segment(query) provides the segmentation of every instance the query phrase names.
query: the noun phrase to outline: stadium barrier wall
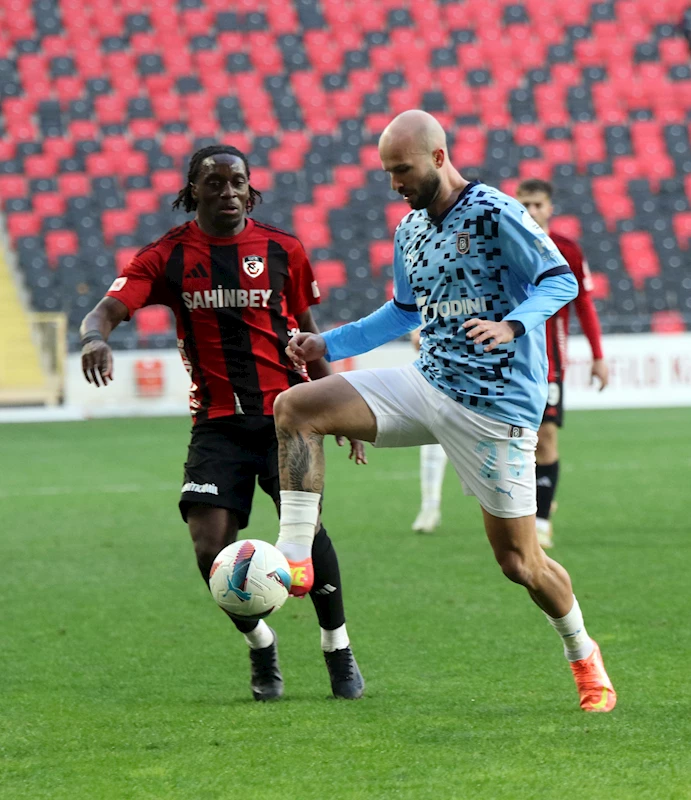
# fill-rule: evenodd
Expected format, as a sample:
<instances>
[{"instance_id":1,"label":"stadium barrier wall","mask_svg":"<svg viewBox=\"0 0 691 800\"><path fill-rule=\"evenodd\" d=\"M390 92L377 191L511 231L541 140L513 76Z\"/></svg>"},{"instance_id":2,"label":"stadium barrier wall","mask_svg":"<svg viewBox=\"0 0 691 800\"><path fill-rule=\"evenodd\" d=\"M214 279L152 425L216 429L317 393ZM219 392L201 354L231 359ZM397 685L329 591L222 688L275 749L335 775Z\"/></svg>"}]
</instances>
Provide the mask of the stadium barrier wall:
<instances>
[{"instance_id":1,"label":"stadium barrier wall","mask_svg":"<svg viewBox=\"0 0 691 800\"><path fill-rule=\"evenodd\" d=\"M565 389L565 405L567 409L601 409L691 406L691 333L674 335L633 334L605 336L603 346L611 374L609 387L600 393L590 384L590 348L584 336L574 336L569 339L569 364ZM116 352L114 360L114 382L105 388L87 384L82 374L79 354L69 355L66 366L64 406L55 408L0 409L0 422L74 420L98 417L187 415L189 379L176 350L158 351ZM412 346L407 343L394 343L335 366L339 368L366 368L403 365L413 359Z\"/></svg>"}]
</instances>

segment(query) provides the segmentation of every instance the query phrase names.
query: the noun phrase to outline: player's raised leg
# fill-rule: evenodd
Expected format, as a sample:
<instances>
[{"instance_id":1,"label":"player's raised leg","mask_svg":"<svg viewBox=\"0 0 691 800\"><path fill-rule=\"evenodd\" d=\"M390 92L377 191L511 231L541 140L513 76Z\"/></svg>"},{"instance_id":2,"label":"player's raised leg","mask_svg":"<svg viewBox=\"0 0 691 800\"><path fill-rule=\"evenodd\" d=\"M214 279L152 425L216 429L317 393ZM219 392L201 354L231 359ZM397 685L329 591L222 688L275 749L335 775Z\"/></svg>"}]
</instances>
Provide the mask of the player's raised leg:
<instances>
[{"instance_id":1,"label":"player's raised leg","mask_svg":"<svg viewBox=\"0 0 691 800\"><path fill-rule=\"evenodd\" d=\"M317 381L293 387L279 396L273 408L279 449L279 475L281 490L281 515L279 536L277 546L290 562L294 585L290 592L297 596L309 593L313 582L311 552L324 484L325 464L323 446L324 436L328 434L340 435L371 442L376 438L376 421L373 413L357 391L338 374Z\"/></svg>"},{"instance_id":2,"label":"player's raised leg","mask_svg":"<svg viewBox=\"0 0 691 800\"><path fill-rule=\"evenodd\" d=\"M228 615L231 620L244 637L250 649L251 677L251 689L255 699L261 701L273 700L281 697L283 693L283 680L279 664L276 637L274 632L264 620L256 621L242 619ZM208 588L211 567L215 558L222 549L236 540L239 528L237 515L225 508L213 507L199 504L190 506L187 510L187 520L194 547L199 569Z\"/></svg>"},{"instance_id":3,"label":"player's raised leg","mask_svg":"<svg viewBox=\"0 0 691 800\"><path fill-rule=\"evenodd\" d=\"M438 444L420 446L420 468L421 508L411 528L415 531L429 533L435 530L441 522L441 499L445 470L448 459L442 446Z\"/></svg>"},{"instance_id":4,"label":"player's raised leg","mask_svg":"<svg viewBox=\"0 0 691 800\"><path fill-rule=\"evenodd\" d=\"M616 693L606 672L598 645L588 636L579 605L573 593L569 575L562 566L545 555L536 538L534 517L504 518L496 517L483 509L485 528L496 559L507 578L525 587L533 600L545 613L550 623L560 636L579 692L581 709L595 713L611 711L616 703Z\"/></svg>"},{"instance_id":5,"label":"player's raised leg","mask_svg":"<svg viewBox=\"0 0 691 800\"><path fill-rule=\"evenodd\" d=\"M536 472L537 506L536 528L540 545L545 548L551 548L553 544L553 534L551 516L559 475L558 432L558 425L552 421L544 420L540 426L538 433L538 442L536 452Z\"/></svg>"}]
</instances>

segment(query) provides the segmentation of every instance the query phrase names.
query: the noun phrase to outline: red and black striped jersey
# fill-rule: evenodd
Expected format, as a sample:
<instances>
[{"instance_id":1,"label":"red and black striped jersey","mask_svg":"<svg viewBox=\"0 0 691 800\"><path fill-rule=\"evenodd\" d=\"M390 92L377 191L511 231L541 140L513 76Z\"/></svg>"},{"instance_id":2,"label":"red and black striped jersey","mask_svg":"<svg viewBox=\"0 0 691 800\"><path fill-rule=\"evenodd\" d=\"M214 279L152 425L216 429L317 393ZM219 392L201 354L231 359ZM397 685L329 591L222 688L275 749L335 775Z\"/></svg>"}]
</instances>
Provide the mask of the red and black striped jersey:
<instances>
[{"instance_id":1,"label":"red and black striped jersey","mask_svg":"<svg viewBox=\"0 0 691 800\"><path fill-rule=\"evenodd\" d=\"M592 280L588 264L578 244L572 240L559 234L550 232L550 236L566 260L578 282L579 294L573 302L582 329L590 343L594 359L602 359L601 332L598 316L591 296L592 288ZM547 351L549 366L548 377L549 383L563 379L567 361L566 345L569 327L569 312L571 304L567 304L546 322L546 333Z\"/></svg>"},{"instance_id":2,"label":"red and black striped jersey","mask_svg":"<svg viewBox=\"0 0 691 800\"><path fill-rule=\"evenodd\" d=\"M310 263L299 240L286 232L248 219L245 229L235 237L219 238L206 235L194 220L174 229L155 242L139 251L106 294L123 302L131 315L142 306L160 304L169 306L175 314L179 350L191 379L190 406L193 417L198 421L236 414L272 415L274 400L280 392L305 380L305 376L294 368L284 351L290 337L298 326L297 317L319 301L319 292Z\"/></svg>"}]
</instances>

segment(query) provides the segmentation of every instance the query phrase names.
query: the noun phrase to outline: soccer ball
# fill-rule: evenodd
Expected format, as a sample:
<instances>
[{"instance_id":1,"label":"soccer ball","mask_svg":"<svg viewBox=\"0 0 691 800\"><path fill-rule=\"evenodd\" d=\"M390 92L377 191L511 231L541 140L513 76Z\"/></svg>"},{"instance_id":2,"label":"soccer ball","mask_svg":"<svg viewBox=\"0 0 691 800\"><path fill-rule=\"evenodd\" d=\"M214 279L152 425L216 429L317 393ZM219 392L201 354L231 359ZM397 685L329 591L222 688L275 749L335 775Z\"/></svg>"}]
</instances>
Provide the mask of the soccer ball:
<instances>
[{"instance_id":1,"label":"soccer ball","mask_svg":"<svg viewBox=\"0 0 691 800\"><path fill-rule=\"evenodd\" d=\"M249 539L238 541L221 550L214 561L211 569L209 585L213 598L220 607L234 616L257 620L265 617L277 610L286 602L291 583L289 564L283 554L275 547L265 541Z\"/></svg>"}]
</instances>

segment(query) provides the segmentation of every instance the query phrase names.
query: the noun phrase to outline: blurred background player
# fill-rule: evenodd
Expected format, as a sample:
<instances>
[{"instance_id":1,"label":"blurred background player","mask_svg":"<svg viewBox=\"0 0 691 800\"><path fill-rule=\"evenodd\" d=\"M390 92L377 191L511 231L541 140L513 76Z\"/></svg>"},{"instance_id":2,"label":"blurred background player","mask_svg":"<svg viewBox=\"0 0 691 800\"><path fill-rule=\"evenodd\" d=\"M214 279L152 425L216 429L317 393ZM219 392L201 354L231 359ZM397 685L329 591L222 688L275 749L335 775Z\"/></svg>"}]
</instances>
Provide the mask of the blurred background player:
<instances>
[{"instance_id":1,"label":"blurred background player","mask_svg":"<svg viewBox=\"0 0 691 800\"><path fill-rule=\"evenodd\" d=\"M195 219L169 231L163 237L139 251L81 326L83 371L88 382L104 386L113 379L112 352L106 341L116 326L143 306L165 303L175 312L179 350L191 378L190 407L194 422L179 506L183 519L188 523L200 572L207 585L214 557L247 526L256 481L280 509L277 449L272 407L278 394L291 386L328 375L332 371L325 361L312 363L306 373L296 370L284 352L290 336L297 330L318 332L309 307L319 302L319 294L310 264L299 239L278 229L256 222L247 216L261 196L251 185L247 157L233 146L217 145L198 150L190 161L188 180L173 204L196 214ZM312 551L315 579L310 594L321 628L321 644L335 697L360 698L365 685L352 653L345 624L339 564L330 539L320 522ZM230 617L250 647L252 693L256 700L274 700L284 693L275 634L264 620L257 622ZM358 463L366 463L362 443L352 441L350 456ZM292 575L293 584L300 584L300 575Z\"/></svg>"},{"instance_id":2,"label":"blurred background player","mask_svg":"<svg viewBox=\"0 0 691 800\"><path fill-rule=\"evenodd\" d=\"M569 310L571 304L567 304L546 322L546 338L548 361L548 396L542 423L539 428L536 455L537 497L537 516L536 521L539 543L549 549L553 544L553 532L550 517L554 504L559 475L558 430L563 424L563 385L567 359L567 339L569 328ZM608 384L608 367L603 357L599 319L591 296L592 282L588 264L578 244L569 238L550 230L549 221L553 213L553 186L548 182L537 178L521 181L517 190L517 198L526 208L537 224L550 236L565 258L578 282L579 294L573 301L581 328L588 340L592 351L591 381L598 380L601 391Z\"/></svg>"},{"instance_id":3,"label":"blurred background player","mask_svg":"<svg viewBox=\"0 0 691 800\"><path fill-rule=\"evenodd\" d=\"M448 458L441 444L429 444L420 446L420 473L421 507L412 526L412 531L429 533L434 531L441 522L441 501L444 477ZM419 329L411 332L411 342L417 353L420 349L420 339L421 333Z\"/></svg>"}]
</instances>

